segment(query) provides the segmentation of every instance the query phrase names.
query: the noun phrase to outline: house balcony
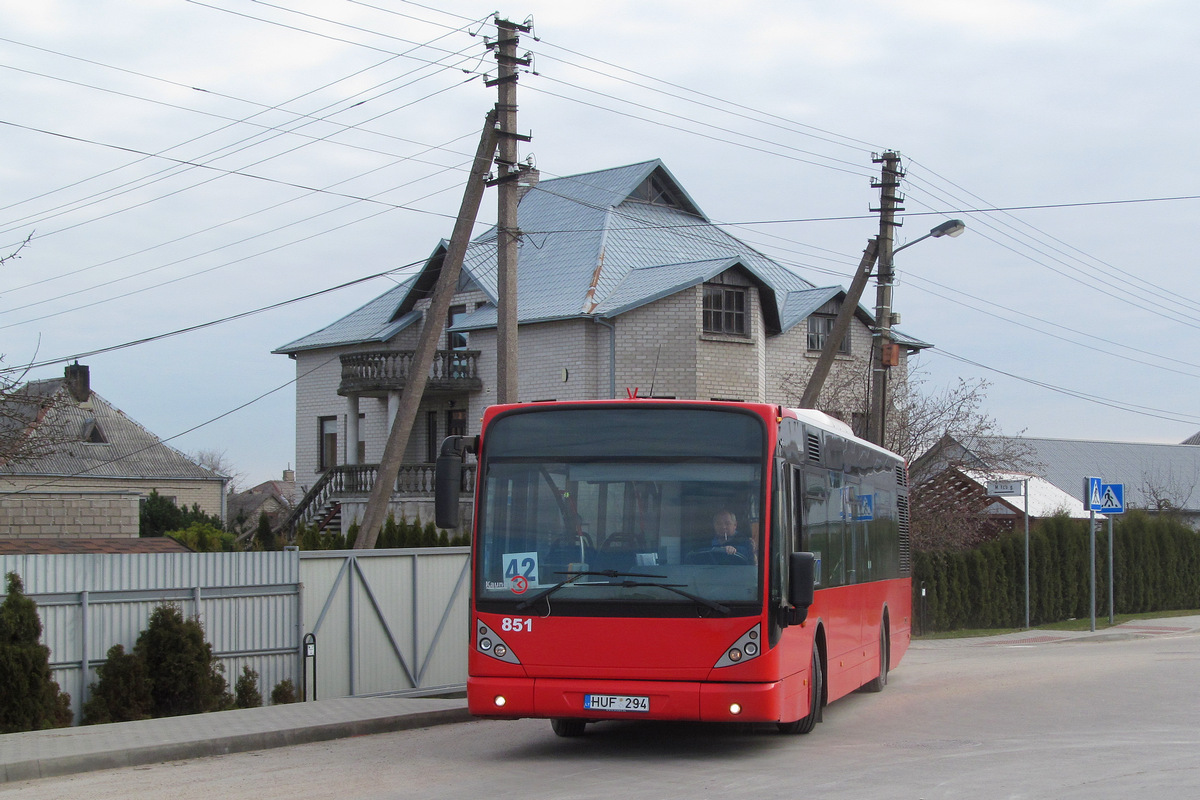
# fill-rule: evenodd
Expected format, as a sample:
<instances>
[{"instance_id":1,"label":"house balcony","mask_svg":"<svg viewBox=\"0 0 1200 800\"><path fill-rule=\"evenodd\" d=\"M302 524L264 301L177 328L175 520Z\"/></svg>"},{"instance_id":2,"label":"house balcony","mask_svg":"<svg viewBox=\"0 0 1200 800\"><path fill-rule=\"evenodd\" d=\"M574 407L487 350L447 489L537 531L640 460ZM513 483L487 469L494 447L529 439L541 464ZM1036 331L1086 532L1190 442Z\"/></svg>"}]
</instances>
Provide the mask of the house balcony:
<instances>
[{"instance_id":1,"label":"house balcony","mask_svg":"<svg viewBox=\"0 0 1200 800\"><path fill-rule=\"evenodd\" d=\"M403 390L412 372L415 351L367 351L341 355L342 372L338 395L385 396L389 393ZM484 387L478 375L478 362L481 351L463 350L438 350L435 355L425 390L429 393L450 393L480 391Z\"/></svg>"},{"instance_id":2,"label":"house balcony","mask_svg":"<svg viewBox=\"0 0 1200 800\"><path fill-rule=\"evenodd\" d=\"M340 465L326 471L275 531L293 542L298 525L312 525L322 530L337 517L344 504L364 505L378 478L379 464ZM391 498L393 502L405 499L425 499L433 501L435 463L411 463L402 465L392 487ZM469 463L464 465L460 490L466 498L473 495L477 465Z\"/></svg>"}]
</instances>

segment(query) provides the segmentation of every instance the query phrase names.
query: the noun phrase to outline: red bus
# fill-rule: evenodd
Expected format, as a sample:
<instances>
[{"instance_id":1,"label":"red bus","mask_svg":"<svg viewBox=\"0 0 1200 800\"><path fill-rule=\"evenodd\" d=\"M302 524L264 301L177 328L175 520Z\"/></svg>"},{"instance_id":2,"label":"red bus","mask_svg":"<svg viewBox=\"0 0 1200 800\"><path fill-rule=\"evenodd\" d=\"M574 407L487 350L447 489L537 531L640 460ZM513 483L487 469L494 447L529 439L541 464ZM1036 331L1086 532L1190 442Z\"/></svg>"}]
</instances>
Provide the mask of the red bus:
<instances>
[{"instance_id":1,"label":"red bus","mask_svg":"<svg viewBox=\"0 0 1200 800\"><path fill-rule=\"evenodd\" d=\"M857 689L880 690L910 644L911 574L906 466L899 456L855 437L847 425L818 412L763 404L635 399L498 406L486 410L480 437L451 437L443 442L437 473L437 525L456 528L463 454L474 452L478 461L472 544L471 632L467 692L470 712L488 718L549 718L560 736L580 736L589 721L625 719L776 723L783 733L811 732L825 705Z\"/></svg>"}]
</instances>

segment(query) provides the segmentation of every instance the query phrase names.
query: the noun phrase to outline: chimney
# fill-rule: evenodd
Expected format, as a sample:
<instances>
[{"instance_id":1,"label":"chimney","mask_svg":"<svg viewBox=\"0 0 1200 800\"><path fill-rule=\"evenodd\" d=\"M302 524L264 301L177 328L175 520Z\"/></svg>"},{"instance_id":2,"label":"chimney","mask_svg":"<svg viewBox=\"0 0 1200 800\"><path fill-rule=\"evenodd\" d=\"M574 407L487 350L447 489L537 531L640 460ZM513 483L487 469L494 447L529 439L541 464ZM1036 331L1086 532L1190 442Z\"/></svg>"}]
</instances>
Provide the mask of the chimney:
<instances>
[{"instance_id":1,"label":"chimney","mask_svg":"<svg viewBox=\"0 0 1200 800\"><path fill-rule=\"evenodd\" d=\"M90 367L77 363L66 366L64 379L67 387L73 399L79 403L85 403L90 397L91 392L90 385Z\"/></svg>"},{"instance_id":2,"label":"chimney","mask_svg":"<svg viewBox=\"0 0 1200 800\"><path fill-rule=\"evenodd\" d=\"M538 184L540 177L540 173L538 169L528 164L522 164L520 167L520 176L518 180L517 197L517 203L532 189Z\"/></svg>"},{"instance_id":3,"label":"chimney","mask_svg":"<svg viewBox=\"0 0 1200 800\"><path fill-rule=\"evenodd\" d=\"M283 470L282 480L286 482L295 482L295 472L291 468Z\"/></svg>"}]
</instances>

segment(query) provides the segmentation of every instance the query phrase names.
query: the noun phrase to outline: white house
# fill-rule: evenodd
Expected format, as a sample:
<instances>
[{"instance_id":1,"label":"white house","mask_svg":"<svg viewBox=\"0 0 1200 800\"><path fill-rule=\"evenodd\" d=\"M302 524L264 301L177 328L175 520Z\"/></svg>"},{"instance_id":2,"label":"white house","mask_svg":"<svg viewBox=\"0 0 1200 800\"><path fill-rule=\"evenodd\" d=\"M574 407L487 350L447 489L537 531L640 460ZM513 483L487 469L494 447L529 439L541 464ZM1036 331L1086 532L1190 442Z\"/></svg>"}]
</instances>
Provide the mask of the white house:
<instances>
[{"instance_id":1,"label":"white house","mask_svg":"<svg viewBox=\"0 0 1200 800\"><path fill-rule=\"evenodd\" d=\"M653 161L544 181L526 188L519 205L520 244L518 274L519 402L578 400L627 395L797 404L846 292L839 286L818 287L713 224L660 161ZM447 242L438 244L419 274L331 324L274 350L297 361L296 480L308 493L299 510L302 520L322 522L340 517L343 528L359 513L380 460ZM430 493L432 466L440 440L448 434L477 432L483 408L494 402L496 367L496 232L494 228L471 242L450 312L442 342L409 444L395 499L397 510L429 520L429 508L419 502ZM843 388L823 395L821 409L859 426L871 344L871 315L860 307L826 386ZM906 354L929 345L892 331Z\"/></svg>"}]
</instances>

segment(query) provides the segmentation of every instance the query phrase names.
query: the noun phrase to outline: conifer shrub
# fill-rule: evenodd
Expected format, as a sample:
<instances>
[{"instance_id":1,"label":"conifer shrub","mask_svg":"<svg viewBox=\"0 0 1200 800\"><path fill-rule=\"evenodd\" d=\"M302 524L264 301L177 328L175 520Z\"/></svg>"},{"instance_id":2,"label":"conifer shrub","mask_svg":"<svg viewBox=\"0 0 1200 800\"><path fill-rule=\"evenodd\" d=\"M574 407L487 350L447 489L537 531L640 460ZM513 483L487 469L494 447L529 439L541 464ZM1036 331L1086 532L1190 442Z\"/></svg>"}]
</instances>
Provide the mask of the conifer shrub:
<instances>
[{"instance_id":1,"label":"conifer shrub","mask_svg":"<svg viewBox=\"0 0 1200 800\"><path fill-rule=\"evenodd\" d=\"M5 733L46 729L71 725L70 695L60 691L59 685L52 679L49 664L49 648L41 643L42 626L36 610L36 603L25 595L22 581L14 571L6 575L6 598L0 606L0 733Z\"/></svg>"},{"instance_id":2,"label":"conifer shrub","mask_svg":"<svg viewBox=\"0 0 1200 800\"><path fill-rule=\"evenodd\" d=\"M234 707L239 708L256 708L262 706L263 699L258 687L259 674L247 665L242 668L242 673L235 683L235 696Z\"/></svg>"},{"instance_id":3,"label":"conifer shrub","mask_svg":"<svg viewBox=\"0 0 1200 800\"><path fill-rule=\"evenodd\" d=\"M272 689L271 696L271 701L272 705L289 704L297 702L297 694L294 682L290 679L283 679Z\"/></svg>"},{"instance_id":4,"label":"conifer shrub","mask_svg":"<svg viewBox=\"0 0 1200 800\"><path fill-rule=\"evenodd\" d=\"M260 513L254 537L254 544L256 549L263 551L272 551L280 549L277 537L272 529L269 517L265 511Z\"/></svg>"},{"instance_id":5,"label":"conifer shrub","mask_svg":"<svg viewBox=\"0 0 1200 800\"><path fill-rule=\"evenodd\" d=\"M89 685L90 698L83 706L82 724L86 725L146 719L151 717L151 705L150 682L143 662L133 653L127 653L120 643L109 648L105 662L97 670L98 681Z\"/></svg>"},{"instance_id":6,"label":"conifer shrub","mask_svg":"<svg viewBox=\"0 0 1200 800\"><path fill-rule=\"evenodd\" d=\"M222 667L217 661L198 620L184 618L180 610L172 605L161 605L152 612L148 627L140 633L133 653L142 660L150 680L151 714L156 717L184 715L226 709L232 704Z\"/></svg>"}]
</instances>

